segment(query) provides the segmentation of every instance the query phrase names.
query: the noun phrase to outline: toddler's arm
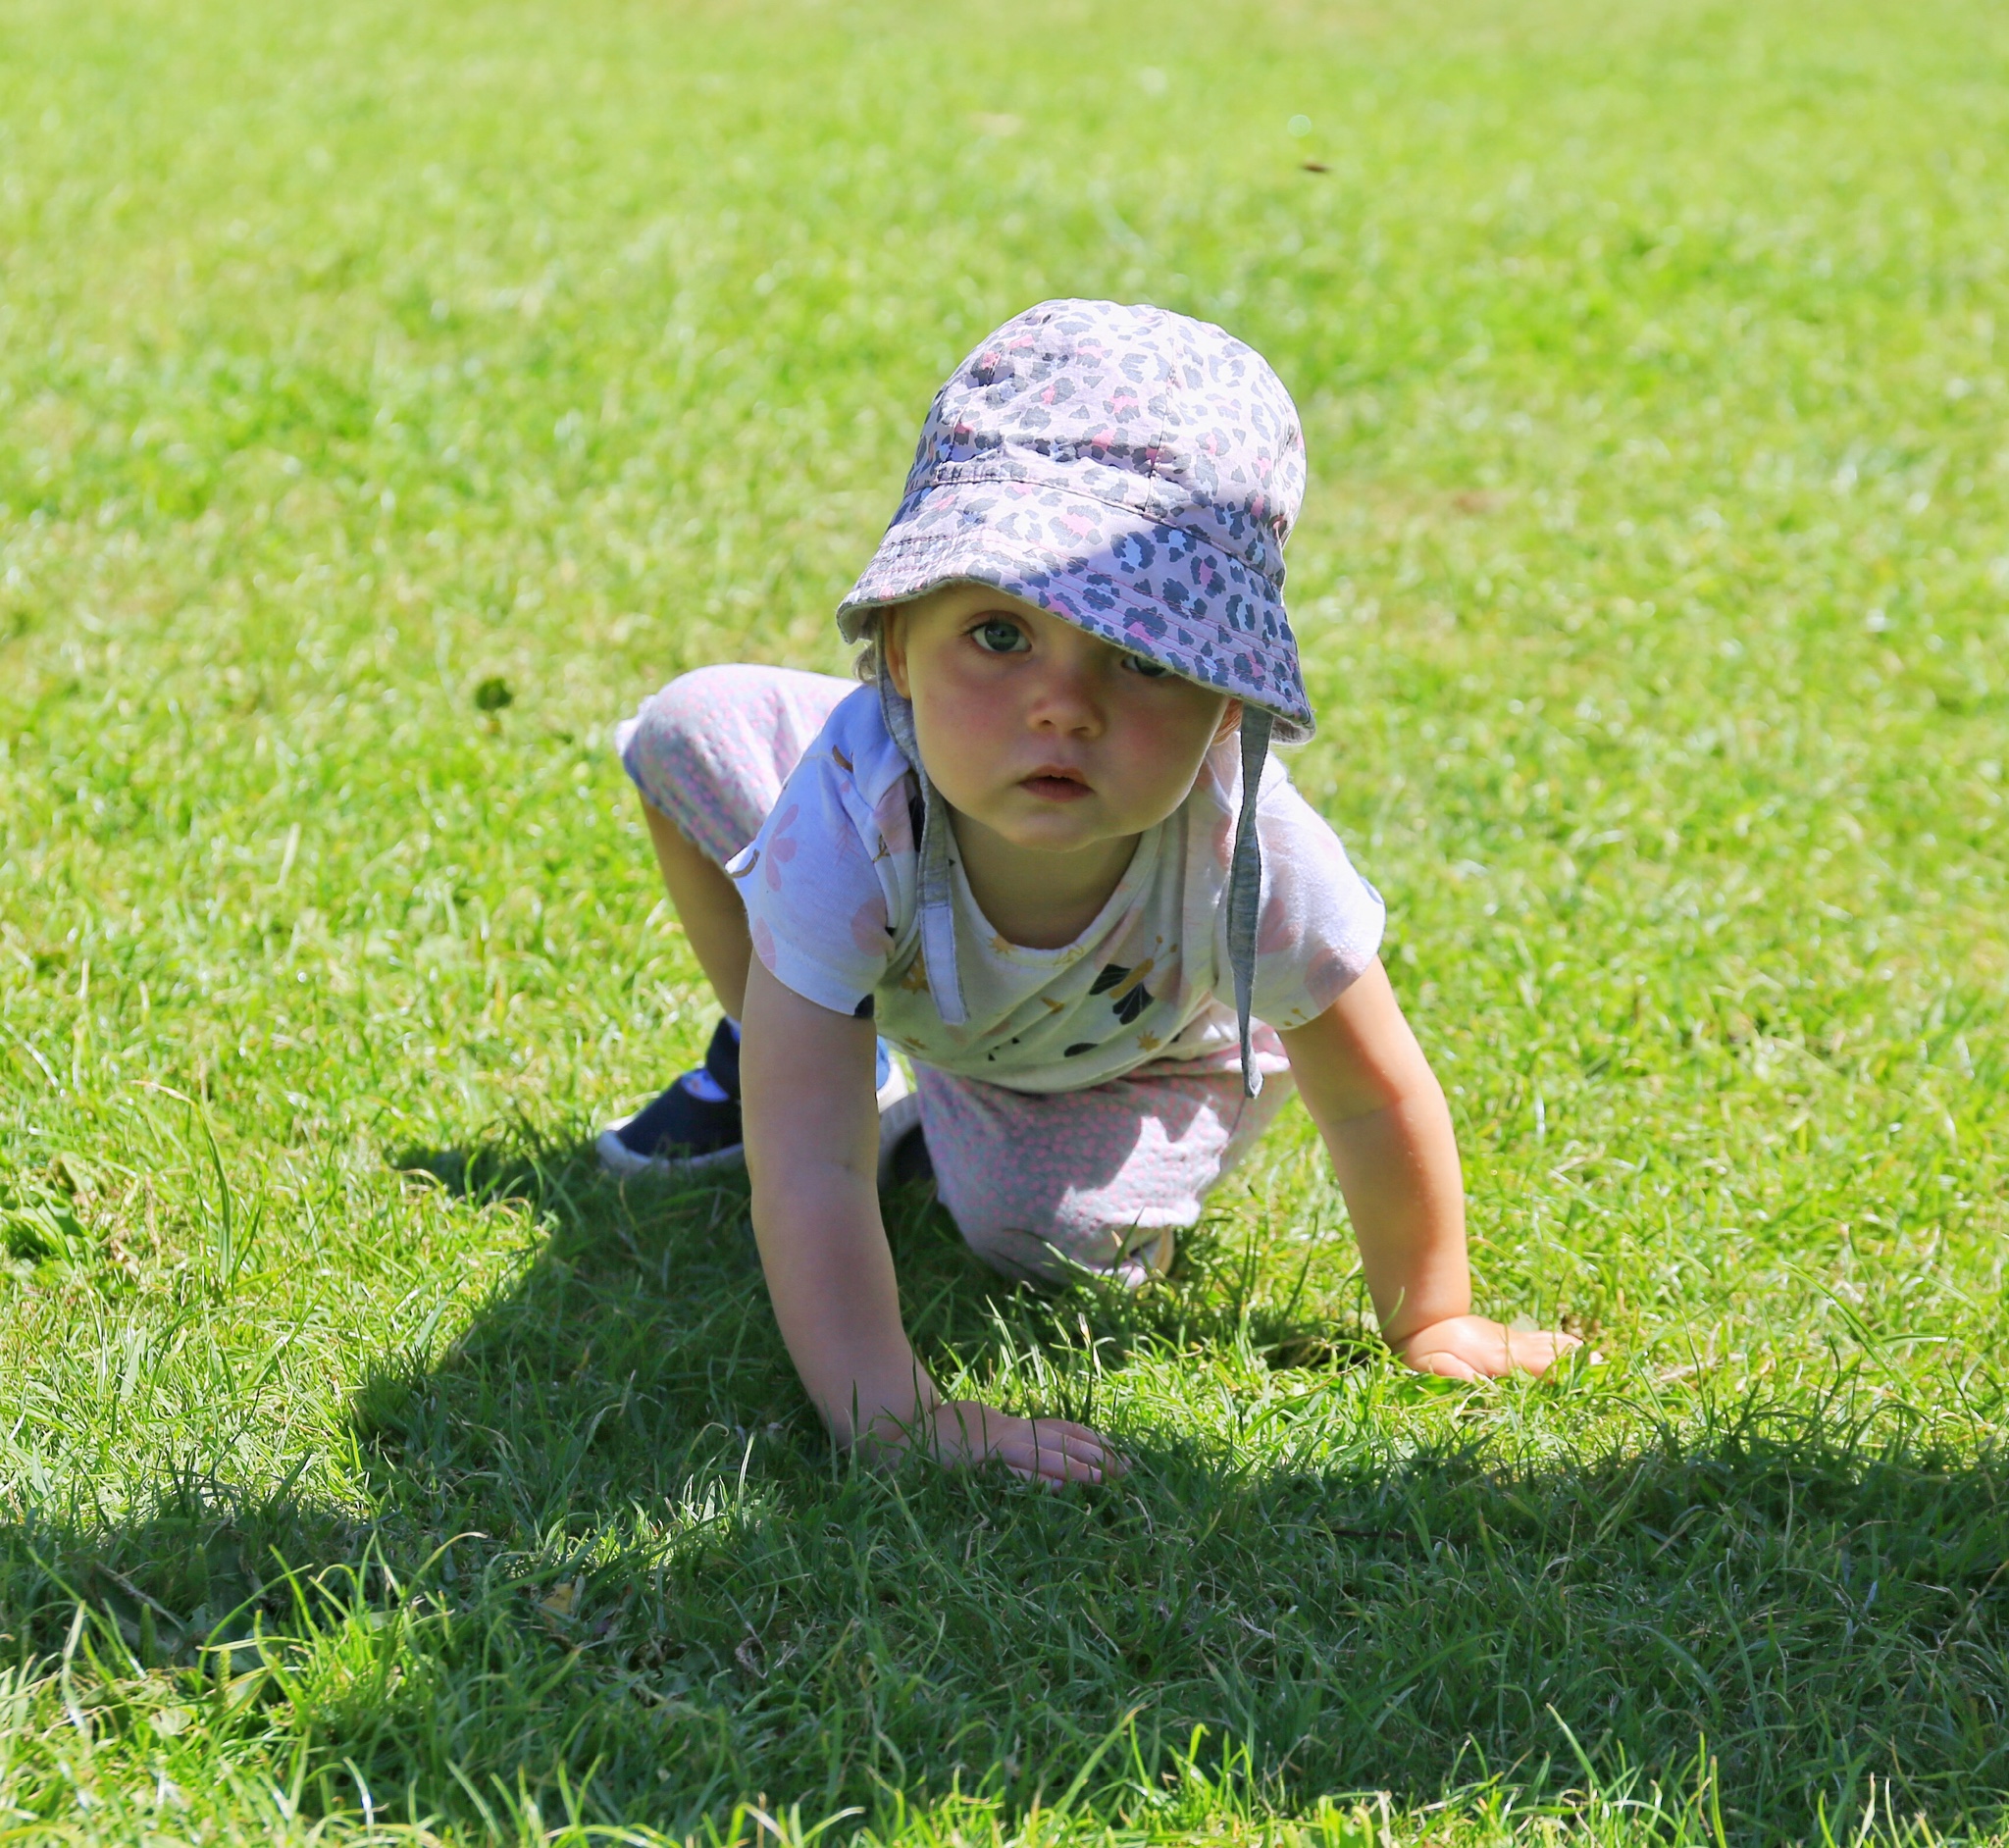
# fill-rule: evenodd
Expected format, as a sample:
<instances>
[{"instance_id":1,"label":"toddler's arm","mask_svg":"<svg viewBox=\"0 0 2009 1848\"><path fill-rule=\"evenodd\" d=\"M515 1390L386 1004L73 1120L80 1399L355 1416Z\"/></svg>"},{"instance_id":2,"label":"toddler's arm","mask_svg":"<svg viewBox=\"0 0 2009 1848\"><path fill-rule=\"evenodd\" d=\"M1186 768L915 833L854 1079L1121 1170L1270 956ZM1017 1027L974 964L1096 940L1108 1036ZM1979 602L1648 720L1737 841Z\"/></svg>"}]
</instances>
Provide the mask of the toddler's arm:
<instances>
[{"instance_id":1,"label":"toddler's arm","mask_svg":"<svg viewBox=\"0 0 2009 1848\"><path fill-rule=\"evenodd\" d=\"M1398 1004L1378 959L1319 1017L1282 1035L1299 1090L1327 1147L1355 1228L1365 1275L1385 1340L1416 1370L1462 1378L1501 1375L1518 1367L1539 1374L1577 1341L1567 1335L1511 1331L1498 1322L1471 1314L1460 1160L1444 1096Z\"/></svg>"},{"instance_id":2,"label":"toddler's arm","mask_svg":"<svg viewBox=\"0 0 2009 1848\"><path fill-rule=\"evenodd\" d=\"M1097 1480L1120 1470L1120 1461L1094 1431L1066 1420L1021 1418L972 1401L944 1401L905 1336L876 1188L875 1037L872 1024L821 1008L782 985L756 958L749 967L743 1022L741 1071L754 1229L778 1322L805 1388L839 1442L882 1456L919 1445L952 1464L998 1461L1020 1475L1045 1481Z\"/></svg>"}]
</instances>

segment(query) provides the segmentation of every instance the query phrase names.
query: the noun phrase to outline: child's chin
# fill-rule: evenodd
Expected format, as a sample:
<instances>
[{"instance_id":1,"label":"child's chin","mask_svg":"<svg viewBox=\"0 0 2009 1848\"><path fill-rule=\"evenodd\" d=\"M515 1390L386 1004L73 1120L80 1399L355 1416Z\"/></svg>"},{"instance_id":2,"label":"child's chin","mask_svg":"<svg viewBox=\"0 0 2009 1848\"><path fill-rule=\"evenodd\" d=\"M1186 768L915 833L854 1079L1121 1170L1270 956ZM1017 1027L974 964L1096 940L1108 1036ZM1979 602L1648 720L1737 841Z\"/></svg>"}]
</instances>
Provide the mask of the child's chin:
<instances>
[{"instance_id":1,"label":"child's chin","mask_svg":"<svg viewBox=\"0 0 2009 1848\"><path fill-rule=\"evenodd\" d=\"M1108 837L1105 828L1077 823L1071 816L1066 818L1055 817L1045 823L1033 822L1001 832L1011 845L1024 850L1069 853L1094 846Z\"/></svg>"}]
</instances>

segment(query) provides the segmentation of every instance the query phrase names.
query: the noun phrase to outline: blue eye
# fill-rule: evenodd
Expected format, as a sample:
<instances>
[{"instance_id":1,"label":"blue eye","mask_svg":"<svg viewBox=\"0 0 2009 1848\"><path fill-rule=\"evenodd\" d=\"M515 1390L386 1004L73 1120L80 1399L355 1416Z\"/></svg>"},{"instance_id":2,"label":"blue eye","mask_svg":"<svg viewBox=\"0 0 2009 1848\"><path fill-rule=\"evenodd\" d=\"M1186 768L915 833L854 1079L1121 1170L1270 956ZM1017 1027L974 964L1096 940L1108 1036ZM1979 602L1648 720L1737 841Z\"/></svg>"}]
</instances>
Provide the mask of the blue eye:
<instances>
[{"instance_id":1,"label":"blue eye","mask_svg":"<svg viewBox=\"0 0 2009 1848\"><path fill-rule=\"evenodd\" d=\"M1133 653L1125 653L1124 664L1127 670L1146 678L1158 678L1166 676L1170 670L1160 663Z\"/></svg>"},{"instance_id":2,"label":"blue eye","mask_svg":"<svg viewBox=\"0 0 2009 1848\"><path fill-rule=\"evenodd\" d=\"M1019 651L1030 646L1023 631L1016 623L1002 617L989 617L979 624L970 632L978 646L986 652L1002 654Z\"/></svg>"}]
</instances>

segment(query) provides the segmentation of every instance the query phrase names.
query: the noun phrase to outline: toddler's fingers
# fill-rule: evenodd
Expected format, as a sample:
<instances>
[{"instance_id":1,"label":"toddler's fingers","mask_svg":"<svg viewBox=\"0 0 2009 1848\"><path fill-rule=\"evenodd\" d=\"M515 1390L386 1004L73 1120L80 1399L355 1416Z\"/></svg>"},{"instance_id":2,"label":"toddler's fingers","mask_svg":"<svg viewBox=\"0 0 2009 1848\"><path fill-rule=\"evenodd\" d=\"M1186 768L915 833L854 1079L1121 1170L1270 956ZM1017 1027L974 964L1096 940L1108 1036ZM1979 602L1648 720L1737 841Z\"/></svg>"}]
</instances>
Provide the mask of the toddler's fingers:
<instances>
[{"instance_id":1,"label":"toddler's fingers","mask_svg":"<svg viewBox=\"0 0 2009 1848\"><path fill-rule=\"evenodd\" d=\"M1089 1461L1107 1477L1115 1477L1126 1473L1130 1465L1127 1458L1102 1434L1086 1426L1067 1424L1067 1448L1071 1456ZM1043 1420L1041 1430L1048 1428Z\"/></svg>"},{"instance_id":2,"label":"toddler's fingers","mask_svg":"<svg viewBox=\"0 0 2009 1848\"><path fill-rule=\"evenodd\" d=\"M1091 1461L1064 1456L1047 1448L1036 1452L1028 1447L1012 1446L999 1450L997 1458L1010 1472L1023 1480L1037 1482L1050 1489L1076 1483L1100 1483L1104 1478L1104 1470Z\"/></svg>"},{"instance_id":3,"label":"toddler's fingers","mask_svg":"<svg viewBox=\"0 0 2009 1848\"><path fill-rule=\"evenodd\" d=\"M1099 1482L1122 1469L1121 1460L1096 1433L1086 1427L1056 1420L1042 1420L1013 1435L997 1449L1001 1460L1021 1476L1056 1485L1068 1482Z\"/></svg>"},{"instance_id":4,"label":"toddler's fingers","mask_svg":"<svg viewBox=\"0 0 2009 1848\"><path fill-rule=\"evenodd\" d=\"M1108 1472L1111 1460L1103 1444L1091 1433L1069 1434L1056 1440L1054 1433L1042 1429L1028 1448L1042 1474L1060 1480L1100 1480Z\"/></svg>"},{"instance_id":5,"label":"toddler's fingers","mask_svg":"<svg viewBox=\"0 0 2009 1848\"><path fill-rule=\"evenodd\" d=\"M1562 1356L1582 1345L1580 1338L1563 1333L1517 1332L1513 1339L1513 1359L1516 1365L1537 1375L1545 1373Z\"/></svg>"},{"instance_id":6,"label":"toddler's fingers","mask_svg":"<svg viewBox=\"0 0 2009 1848\"><path fill-rule=\"evenodd\" d=\"M1421 1355L1409 1362L1417 1370L1429 1375L1455 1380L1469 1381L1488 1376L1457 1354L1448 1350L1438 1350Z\"/></svg>"},{"instance_id":7,"label":"toddler's fingers","mask_svg":"<svg viewBox=\"0 0 2009 1848\"><path fill-rule=\"evenodd\" d=\"M1056 1442L1063 1447L1113 1459L1116 1454L1101 1433L1088 1426L1065 1420L1041 1418L1029 1421L1035 1441L1043 1444Z\"/></svg>"}]
</instances>

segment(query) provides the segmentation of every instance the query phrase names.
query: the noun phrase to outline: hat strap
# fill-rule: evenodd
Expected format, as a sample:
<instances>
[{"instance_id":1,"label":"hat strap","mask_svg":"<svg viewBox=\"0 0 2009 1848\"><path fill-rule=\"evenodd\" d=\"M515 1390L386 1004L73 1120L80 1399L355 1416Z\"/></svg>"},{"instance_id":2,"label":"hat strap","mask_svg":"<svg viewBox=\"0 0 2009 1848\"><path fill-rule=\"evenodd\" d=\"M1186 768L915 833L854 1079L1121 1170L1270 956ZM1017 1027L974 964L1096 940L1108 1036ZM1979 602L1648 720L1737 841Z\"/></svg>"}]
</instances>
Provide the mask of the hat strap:
<instances>
[{"instance_id":1,"label":"hat strap","mask_svg":"<svg viewBox=\"0 0 2009 1848\"><path fill-rule=\"evenodd\" d=\"M881 660L877 678L883 714L888 730L914 772L921 793L923 819L918 852L917 908L921 952L932 999L943 1023L956 1027L967 1023L968 1013L960 982L955 937L949 842L953 832L945 803L922 765L910 702L894 688Z\"/></svg>"},{"instance_id":2,"label":"hat strap","mask_svg":"<svg viewBox=\"0 0 2009 1848\"><path fill-rule=\"evenodd\" d=\"M1262 898L1262 858L1257 815L1260 790L1274 721L1272 713L1245 703L1241 725L1242 789L1235 838L1230 864L1227 896L1227 941L1235 992L1244 1094L1251 1099L1260 1094L1263 1080L1253 1056L1251 1016L1258 924Z\"/></svg>"}]
</instances>

